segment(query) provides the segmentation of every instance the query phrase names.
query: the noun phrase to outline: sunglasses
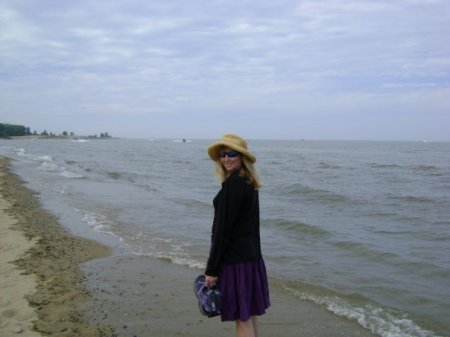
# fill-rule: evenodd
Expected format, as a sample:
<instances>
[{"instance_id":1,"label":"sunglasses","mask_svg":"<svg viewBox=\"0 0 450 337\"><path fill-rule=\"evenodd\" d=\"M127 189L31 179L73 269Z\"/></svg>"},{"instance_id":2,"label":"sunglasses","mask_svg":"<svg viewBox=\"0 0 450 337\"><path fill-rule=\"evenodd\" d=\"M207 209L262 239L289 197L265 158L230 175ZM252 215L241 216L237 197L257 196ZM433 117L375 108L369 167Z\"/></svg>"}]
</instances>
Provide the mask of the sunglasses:
<instances>
[{"instance_id":1,"label":"sunglasses","mask_svg":"<svg viewBox=\"0 0 450 337\"><path fill-rule=\"evenodd\" d=\"M220 152L219 155L220 158L226 158L224 157L228 156L228 158L234 158L240 155L240 153L234 150L230 150L232 151L224 152Z\"/></svg>"}]
</instances>

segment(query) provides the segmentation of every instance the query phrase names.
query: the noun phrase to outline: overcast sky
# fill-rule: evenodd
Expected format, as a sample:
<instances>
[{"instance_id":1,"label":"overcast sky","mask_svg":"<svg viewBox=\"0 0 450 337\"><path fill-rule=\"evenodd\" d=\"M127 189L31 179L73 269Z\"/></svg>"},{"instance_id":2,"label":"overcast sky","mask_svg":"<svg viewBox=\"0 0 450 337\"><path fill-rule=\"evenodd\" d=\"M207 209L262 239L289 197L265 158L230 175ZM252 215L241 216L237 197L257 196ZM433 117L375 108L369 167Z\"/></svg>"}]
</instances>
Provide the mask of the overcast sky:
<instances>
[{"instance_id":1,"label":"overcast sky","mask_svg":"<svg viewBox=\"0 0 450 337\"><path fill-rule=\"evenodd\" d=\"M67 130L80 134L108 132L114 136L148 138L217 138L228 132L240 133L247 138L286 139L450 140L450 0L438 0L322 1L266 0L100 0L0 0L0 122L26 125L39 132L45 129L57 133Z\"/></svg>"}]
</instances>

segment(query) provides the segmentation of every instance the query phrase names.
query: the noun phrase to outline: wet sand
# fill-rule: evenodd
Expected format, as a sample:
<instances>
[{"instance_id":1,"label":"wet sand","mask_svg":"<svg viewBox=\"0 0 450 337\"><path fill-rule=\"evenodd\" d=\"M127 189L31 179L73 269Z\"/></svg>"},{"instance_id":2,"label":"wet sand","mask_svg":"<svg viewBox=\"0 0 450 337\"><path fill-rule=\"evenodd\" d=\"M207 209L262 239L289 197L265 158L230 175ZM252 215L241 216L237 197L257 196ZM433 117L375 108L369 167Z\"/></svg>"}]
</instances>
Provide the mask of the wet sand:
<instances>
[{"instance_id":1,"label":"wet sand","mask_svg":"<svg viewBox=\"0 0 450 337\"><path fill-rule=\"evenodd\" d=\"M64 230L56 217L40 207L37 197L14 175L6 171L7 160L0 159L0 211L2 222L0 234L2 268L5 263L11 269L1 269L0 289L8 289L8 294L14 294L17 299L8 300L1 296L0 303L0 337L20 336L147 337L173 337L178 336L201 337L213 336L222 337L235 335L234 322L221 323L219 318L206 318L199 313L193 290L193 280L201 271L174 264L168 261L144 256L136 256L116 247L110 255L109 249L94 241L74 236ZM266 314L260 318L260 337L279 336L340 337L369 337L375 336L357 324L331 314L323 307L296 299L278 286L271 283L271 306ZM12 243L21 248L13 255L5 255ZM7 223L2 219L11 219ZM23 281L26 286L19 286Z\"/></svg>"},{"instance_id":2,"label":"wet sand","mask_svg":"<svg viewBox=\"0 0 450 337\"><path fill-rule=\"evenodd\" d=\"M112 255L104 259L88 261L82 268L87 276L87 285L94 299L90 317L94 323L100 323L104 320L109 320L115 329L115 337L173 337L178 336L201 337L230 337L235 336L234 322L221 322L219 317L209 318L200 315L193 291L193 280L201 272L162 260L141 256L135 256L131 255ZM289 336L314 337L373 337L374 335L357 324L332 314L322 307L308 302L302 302L280 289L277 285L271 284L271 305L266 314L260 318L260 337Z\"/></svg>"}]
</instances>

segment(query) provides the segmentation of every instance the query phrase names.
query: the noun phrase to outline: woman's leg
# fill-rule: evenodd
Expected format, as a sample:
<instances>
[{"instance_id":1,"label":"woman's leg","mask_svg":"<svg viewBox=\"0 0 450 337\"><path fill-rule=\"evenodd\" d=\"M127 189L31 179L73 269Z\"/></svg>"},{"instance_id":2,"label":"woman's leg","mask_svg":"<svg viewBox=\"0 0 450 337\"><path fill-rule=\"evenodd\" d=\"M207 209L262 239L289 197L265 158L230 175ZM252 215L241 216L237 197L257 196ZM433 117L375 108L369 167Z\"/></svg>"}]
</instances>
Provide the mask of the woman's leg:
<instances>
[{"instance_id":1,"label":"woman's leg","mask_svg":"<svg viewBox=\"0 0 450 337\"><path fill-rule=\"evenodd\" d=\"M255 330L253 317L246 321L236 320L236 336L239 337L257 337L256 331Z\"/></svg>"},{"instance_id":2,"label":"woman's leg","mask_svg":"<svg viewBox=\"0 0 450 337\"><path fill-rule=\"evenodd\" d=\"M253 324L254 336L257 337L258 337L258 330L259 332L258 325L258 316L251 316L252 326Z\"/></svg>"}]
</instances>

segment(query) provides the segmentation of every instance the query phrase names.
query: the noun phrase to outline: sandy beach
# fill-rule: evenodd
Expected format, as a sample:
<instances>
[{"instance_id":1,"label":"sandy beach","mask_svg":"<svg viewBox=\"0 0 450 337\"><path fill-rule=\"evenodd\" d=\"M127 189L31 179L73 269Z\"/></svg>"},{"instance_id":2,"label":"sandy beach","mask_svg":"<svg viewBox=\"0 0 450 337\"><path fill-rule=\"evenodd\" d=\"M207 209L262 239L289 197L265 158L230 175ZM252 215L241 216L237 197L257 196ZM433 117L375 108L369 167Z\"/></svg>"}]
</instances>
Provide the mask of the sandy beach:
<instances>
[{"instance_id":1,"label":"sandy beach","mask_svg":"<svg viewBox=\"0 0 450 337\"><path fill-rule=\"evenodd\" d=\"M72 235L60 225L57 217L42 208L35 194L23 186L23 182L15 175L8 171L8 159L0 158L0 212L1 220L0 239L1 259L0 287L2 291L0 302L0 333L2 337L19 336L148 337L169 337L176 336L205 337L213 335L217 337L234 336L234 323L221 323L218 318L209 319L200 315L192 288L193 280L201 271L173 264L169 261L124 253L116 254L100 243ZM275 284L271 284L271 306L266 314L260 320L260 337L269 336L368 337L375 336L354 322L331 314L323 307L291 297Z\"/></svg>"},{"instance_id":2,"label":"sandy beach","mask_svg":"<svg viewBox=\"0 0 450 337\"><path fill-rule=\"evenodd\" d=\"M0 286L2 290L0 300L0 331L2 336L11 336L19 334L23 336L40 336L40 334L31 330L33 321L37 319L37 315L29 305L25 298L35 292L37 281L35 275L24 275L12 262L23 256L27 250L33 246L33 242L26 238L23 232L12 229L17 223L17 219L10 216L5 212L12 206L2 197L0 197L0 276ZM0 179L4 179L4 174L0 172Z\"/></svg>"},{"instance_id":3,"label":"sandy beach","mask_svg":"<svg viewBox=\"0 0 450 337\"><path fill-rule=\"evenodd\" d=\"M0 283L1 294L0 303L0 335L4 337L13 336L109 336L110 330L106 325L92 326L85 322L83 311L79 309L82 303L89 302L90 298L83 285L83 277L79 269L79 264L90 259L108 256L109 249L95 242L71 235L60 226L56 217L41 208L35 195L29 190L25 188L19 178L7 170L8 160L0 157Z\"/></svg>"}]
</instances>

